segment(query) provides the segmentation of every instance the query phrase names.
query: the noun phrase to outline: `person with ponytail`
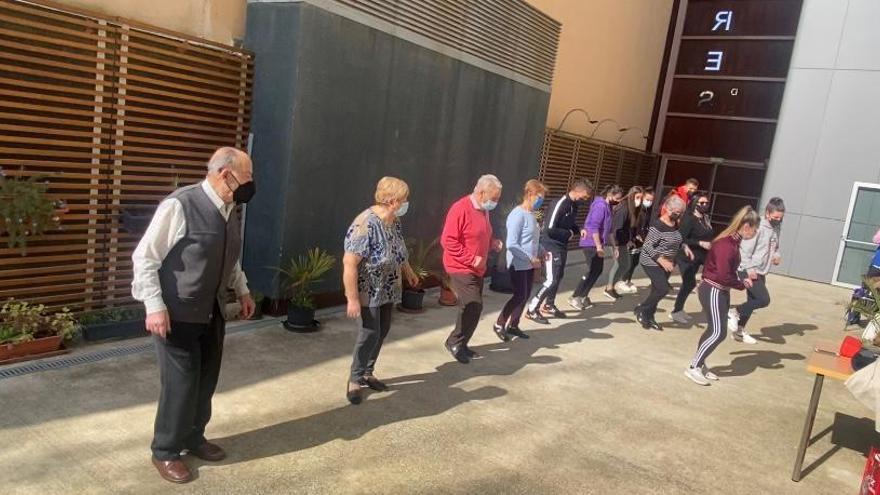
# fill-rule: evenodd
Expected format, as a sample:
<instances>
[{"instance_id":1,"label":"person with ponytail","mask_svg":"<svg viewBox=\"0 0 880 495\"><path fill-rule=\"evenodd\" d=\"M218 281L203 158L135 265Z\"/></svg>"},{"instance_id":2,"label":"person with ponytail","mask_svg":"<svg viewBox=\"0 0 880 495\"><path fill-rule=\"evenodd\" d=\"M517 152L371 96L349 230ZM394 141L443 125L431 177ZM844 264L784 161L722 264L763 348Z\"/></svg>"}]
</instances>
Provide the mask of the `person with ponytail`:
<instances>
[{"instance_id":1,"label":"person with ponytail","mask_svg":"<svg viewBox=\"0 0 880 495\"><path fill-rule=\"evenodd\" d=\"M623 274L627 273L632 259L630 252L633 247L634 238L638 223L638 219L644 191L640 186L632 186L623 200L613 211L611 232L610 239L615 253L613 265L609 273L608 282L603 294L614 302L623 296L616 290L616 286L620 284Z\"/></svg>"},{"instance_id":2,"label":"person with ponytail","mask_svg":"<svg viewBox=\"0 0 880 495\"><path fill-rule=\"evenodd\" d=\"M743 240L751 240L756 236L761 220L760 215L750 206L745 206L737 213L727 228L715 238L707 254L701 284L698 290L699 298L708 324L699 341L696 353L684 373L687 378L702 386L710 385L710 380L717 381L718 377L707 368L706 359L726 337L726 319L730 306L730 289L744 290L751 287L753 282L746 271L740 269L740 245Z\"/></svg>"},{"instance_id":3,"label":"person with ponytail","mask_svg":"<svg viewBox=\"0 0 880 495\"><path fill-rule=\"evenodd\" d=\"M626 268L621 276L620 281L615 287L616 291L621 294L636 294L639 290L631 283L635 270L639 265L640 256L643 244L649 228L653 213L653 207L655 195L653 187L648 186L643 188L643 192L641 206L638 210L637 215L637 221L634 227L634 235L631 243L632 247L628 250L629 262Z\"/></svg>"},{"instance_id":4,"label":"person with ponytail","mask_svg":"<svg viewBox=\"0 0 880 495\"><path fill-rule=\"evenodd\" d=\"M687 259L680 255L678 262L679 268L682 278L682 283L676 298L674 308L670 316L674 322L684 325L690 324L692 319L684 310L686 300L697 285L696 278L698 271L704 263L714 235L709 216L710 203L709 194L705 193L698 193L694 197L681 223L680 228L684 244L690 248L694 256L692 260Z\"/></svg>"},{"instance_id":5,"label":"person with ponytail","mask_svg":"<svg viewBox=\"0 0 880 495\"><path fill-rule=\"evenodd\" d=\"M612 216L612 208L620 202L623 196L623 189L618 185L609 185L593 200L582 230L580 244L586 260L587 270L569 301L570 306L580 311L587 309L593 306L588 296L589 292L602 273L606 254L606 244L611 234Z\"/></svg>"},{"instance_id":6,"label":"person with ponytail","mask_svg":"<svg viewBox=\"0 0 880 495\"><path fill-rule=\"evenodd\" d=\"M531 294L535 269L541 267L540 246L540 230L533 212L541 208L548 188L537 179L530 179L525 184L522 203L511 211L506 220L507 237L506 242L507 246L506 259L513 288L513 295L504 306L493 328L499 339L506 342L513 336L527 340L529 336L519 329L519 322Z\"/></svg>"}]
</instances>

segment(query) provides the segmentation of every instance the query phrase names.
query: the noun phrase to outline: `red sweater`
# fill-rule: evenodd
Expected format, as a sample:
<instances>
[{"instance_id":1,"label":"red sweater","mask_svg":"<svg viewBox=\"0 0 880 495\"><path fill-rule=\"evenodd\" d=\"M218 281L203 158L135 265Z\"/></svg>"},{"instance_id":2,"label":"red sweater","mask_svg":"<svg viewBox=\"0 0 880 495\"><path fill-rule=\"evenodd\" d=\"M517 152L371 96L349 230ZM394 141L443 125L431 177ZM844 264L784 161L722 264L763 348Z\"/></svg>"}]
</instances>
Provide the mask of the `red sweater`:
<instances>
[{"instance_id":1,"label":"red sweater","mask_svg":"<svg viewBox=\"0 0 880 495\"><path fill-rule=\"evenodd\" d=\"M740 247L741 237L736 233L713 242L707 254L702 276L703 281L722 290L736 289L741 290L745 288L737 272L740 262Z\"/></svg>"},{"instance_id":2,"label":"red sweater","mask_svg":"<svg viewBox=\"0 0 880 495\"><path fill-rule=\"evenodd\" d=\"M682 199L685 203L685 205L688 205L690 201L690 197L687 189L687 185L682 185L672 190L670 194L675 195Z\"/></svg>"},{"instance_id":3,"label":"red sweater","mask_svg":"<svg viewBox=\"0 0 880 495\"><path fill-rule=\"evenodd\" d=\"M447 273L472 273L479 276L485 275L486 269L486 260L492 236L492 229L487 212L474 206L469 194L452 204L447 214L441 238L441 245L443 249L443 263ZM482 257L483 261L478 268L472 267L476 256Z\"/></svg>"}]
</instances>

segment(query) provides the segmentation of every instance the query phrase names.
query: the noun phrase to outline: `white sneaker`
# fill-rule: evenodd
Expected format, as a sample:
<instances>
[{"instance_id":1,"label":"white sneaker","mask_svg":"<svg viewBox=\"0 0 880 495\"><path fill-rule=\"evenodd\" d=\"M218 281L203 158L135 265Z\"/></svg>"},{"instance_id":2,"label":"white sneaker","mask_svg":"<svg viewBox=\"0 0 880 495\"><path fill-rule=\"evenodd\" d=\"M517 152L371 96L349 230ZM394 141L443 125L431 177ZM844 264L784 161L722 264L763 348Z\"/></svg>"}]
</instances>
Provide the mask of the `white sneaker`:
<instances>
[{"instance_id":1,"label":"white sneaker","mask_svg":"<svg viewBox=\"0 0 880 495\"><path fill-rule=\"evenodd\" d=\"M627 282L626 285L628 293L633 294L639 293L638 292L638 288L633 284L631 282Z\"/></svg>"},{"instance_id":2,"label":"white sneaker","mask_svg":"<svg viewBox=\"0 0 880 495\"><path fill-rule=\"evenodd\" d=\"M629 288L625 283L621 281L622 282L617 282L614 286L615 291L620 294L629 294L631 293Z\"/></svg>"},{"instance_id":3,"label":"white sneaker","mask_svg":"<svg viewBox=\"0 0 880 495\"><path fill-rule=\"evenodd\" d=\"M758 341L747 332L744 328L740 327L738 332L741 336L740 340L744 343L749 344L757 344Z\"/></svg>"},{"instance_id":4,"label":"white sneaker","mask_svg":"<svg viewBox=\"0 0 880 495\"><path fill-rule=\"evenodd\" d=\"M702 366L702 370L704 377L708 379L708 380L717 381L719 380L719 377L708 369L708 368L705 364Z\"/></svg>"},{"instance_id":5,"label":"white sneaker","mask_svg":"<svg viewBox=\"0 0 880 495\"><path fill-rule=\"evenodd\" d=\"M728 319L727 323L728 329L732 334L736 334L739 330L739 315L736 309L731 308L728 313Z\"/></svg>"},{"instance_id":6,"label":"white sneaker","mask_svg":"<svg viewBox=\"0 0 880 495\"><path fill-rule=\"evenodd\" d=\"M585 310L584 302L584 298L583 298L571 297L573 298L569 298L568 303L571 307L579 311L581 311Z\"/></svg>"},{"instance_id":7,"label":"white sneaker","mask_svg":"<svg viewBox=\"0 0 880 495\"><path fill-rule=\"evenodd\" d=\"M684 325L691 324L692 318L683 311L679 311L677 312L673 312L670 316L673 322Z\"/></svg>"},{"instance_id":8,"label":"white sneaker","mask_svg":"<svg viewBox=\"0 0 880 495\"><path fill-rule=\"evenodd\" d=\"M685 369L684 374L686 377L690 379L697 384L703 386L707 386L711 384L704 375L701 369L689 367Z\"/></svg>"}]
</instances>

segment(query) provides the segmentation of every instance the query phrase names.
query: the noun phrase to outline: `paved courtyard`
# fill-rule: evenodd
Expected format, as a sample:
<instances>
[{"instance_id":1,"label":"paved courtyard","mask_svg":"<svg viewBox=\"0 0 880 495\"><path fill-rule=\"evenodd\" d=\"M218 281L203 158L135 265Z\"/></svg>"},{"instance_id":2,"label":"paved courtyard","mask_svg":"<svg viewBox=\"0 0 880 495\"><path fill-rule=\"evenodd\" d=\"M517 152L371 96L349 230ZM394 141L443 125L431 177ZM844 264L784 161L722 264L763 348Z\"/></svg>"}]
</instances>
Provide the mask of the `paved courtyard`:
<instances>
[{"instance_id":1,"label":"paved courtyard","mask_svg":"<svg viewBox=\"0 0 880 495\"><path fill-rule=\"evenodd\" d=\"M227 337L223 370L207 435L229 451L229 459L215 466L188 458L198 477L190 485L174 486L161 480L149 462L149 447L159 385L152 351L57 370L0 380L0 461L4 494L117 493L522 493L590 493L833 494L856 493L865 459L858 450L874 437L871 416L837 381L827 380L814 430L819 437L807 454L808 473L799 484L789 480L813 378L805 372L805 359L816 341L842 338L842 311L849 292L835 287L771 276L772 306L753 317L753 332L761 342L751 347L728 339L708 361L722 380L710 387L698 387L681 375L703 328L668 325L664 333L644 331L632 321L633 295L613 304L592 293L597 307L546 328L523 321L531 339L500 344L489 327L507 296L487 291L487 309L472 345L487 357L465 366L452 362L442 345L456 310L437 306L433 296L424 315L398 314L376 372L393 387L388 393L373 394L361 406L350 406L343 398L356 325L338 315L325 317L325 330L313 335L289 334L275 321L243 325ZM78 353L146 343L141 339L79 349ZM693 314L700 310L695 296L686 308ZM577 278L570 272L563 301ZM665 310L657 318L667 322Z\"/></svg>"}]
</instances>

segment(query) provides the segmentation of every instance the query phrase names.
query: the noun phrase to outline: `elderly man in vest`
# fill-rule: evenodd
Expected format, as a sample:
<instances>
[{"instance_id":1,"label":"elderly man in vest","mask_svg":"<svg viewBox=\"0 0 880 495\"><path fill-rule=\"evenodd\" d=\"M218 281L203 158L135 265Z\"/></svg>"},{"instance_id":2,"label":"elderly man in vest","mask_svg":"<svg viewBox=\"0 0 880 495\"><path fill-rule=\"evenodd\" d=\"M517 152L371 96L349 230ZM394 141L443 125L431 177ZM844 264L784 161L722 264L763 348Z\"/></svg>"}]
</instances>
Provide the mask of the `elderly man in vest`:
<instances>
[{"instance_id":1,"label":"elderly man in vest","mask_svg":"<svg viewBox=\"0 0 880 495\"><path fill-rule=\"evenodd\" d=\"M225 333L224 307L227 289L234 289L241 302L241 318L249 318L253 313L255 304L249 293L246 278L240 266L241 225L234 206L249 201L255 191L251 160L245 152L234 148L225 147L217 150L209 161L206 179L198 184L178 189L160 203L148 228L132 257L134 263L133 296L146 307L146 330L153 334L157 350L161 387L152 445L152 461L161 476L168 481L182 484L192 480L191 470L181 460L182 450L205 461L220 461L226 457L222 448L207 441L204 434L211 415L211 402L218 380Z\"/></svg>"}]
</instances>

